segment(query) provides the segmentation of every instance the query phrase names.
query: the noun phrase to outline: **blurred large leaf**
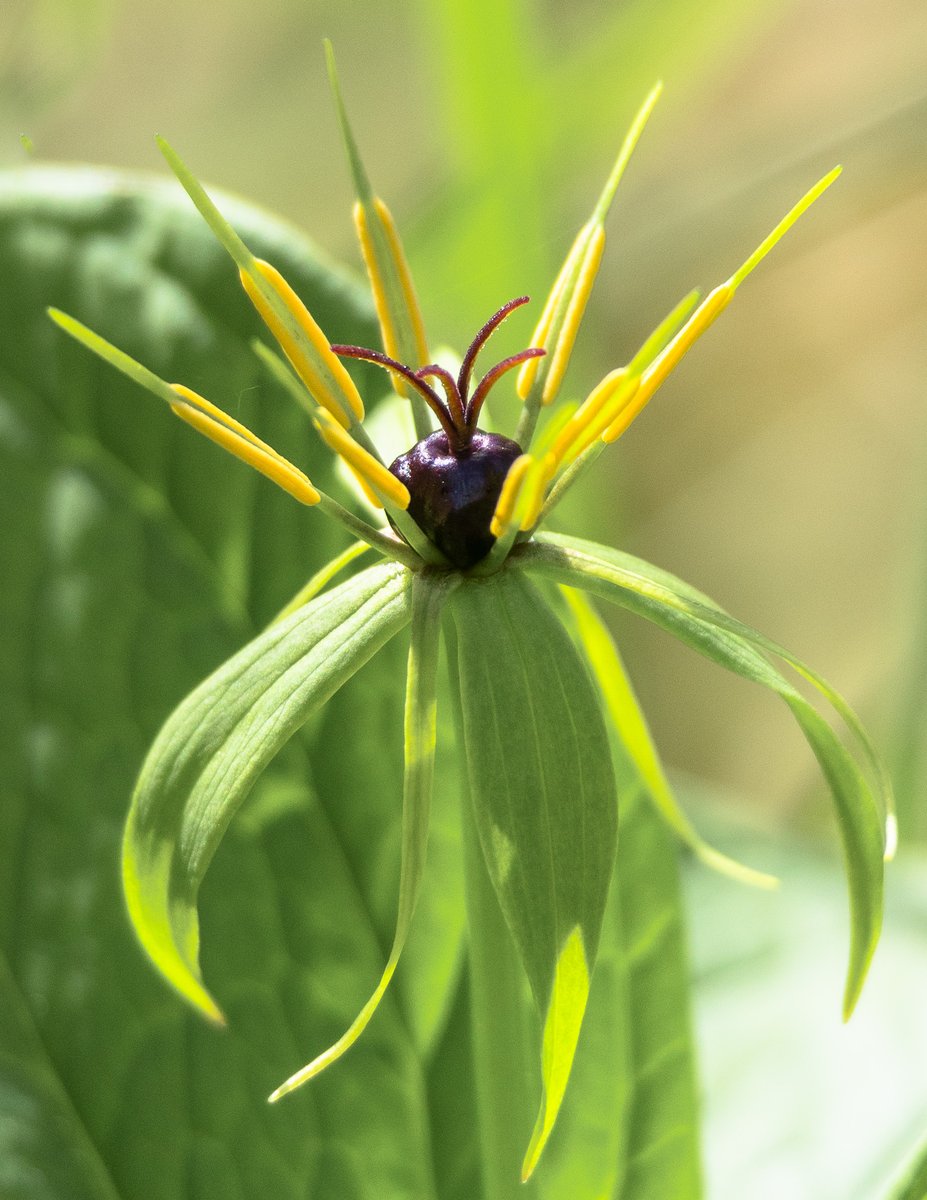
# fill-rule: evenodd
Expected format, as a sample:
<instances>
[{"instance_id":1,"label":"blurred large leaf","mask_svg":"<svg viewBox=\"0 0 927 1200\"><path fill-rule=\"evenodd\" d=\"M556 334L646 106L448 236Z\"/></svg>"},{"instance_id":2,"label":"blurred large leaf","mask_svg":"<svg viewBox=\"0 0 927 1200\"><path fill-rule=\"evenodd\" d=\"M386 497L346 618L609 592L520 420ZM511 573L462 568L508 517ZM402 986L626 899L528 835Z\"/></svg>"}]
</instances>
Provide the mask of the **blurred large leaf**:
<instances>
[{"instance_id":1,"label":"blurred large leaf","mask_svg":"<svg viewBox=\"0 0 927 1200\"><path fill-rule=\"evenodd\" d=\"M119 1195L144 1200L245 1196L423 1197L433 1192L423 1063L403 1014L410 993L388 997L363 1042L337 1071L271 1111L264 1096L308 1050L340 1034L385 961L383 931L395 914L401 781L401 644L369 664L339 697L337 731L322 719L292 741L259 785L219 853L201 893L206 969L231 1026L220 1034L188 1014L148 967L128 928L118 885L119 840L134 776L157 726L182 695L261 627L341 542L336 531L198 438L49 326L43 306L61 304L166 377L183 380L234 411L326 486L331 470L291 404L261 377L246 342L258 327L224 257L174 189L102 172L50 169L8 174L0 186L0 490L5 522L0 547L3 796L0 805L0 937L4 1019L0 1044L0 1158L4 1198ZM262 255L279 263L333 337L368 343L375 337L371 315L349 282L325 265L305 238L237 204L223 206ZM455 971L454 922L445 947L432 931L454 907L453 872L449 896L423 897L424 924L433 933L417 950L420 984L432 991L430 1038ZM365 798L366 840L359 844L344 816L339 766L355 736L368 741L351 765L353 789ZM369 714L364 689L377 693L388 712Z\"/></svg>"},{"instance_id":2,"label":"blurred large leaf","mask_svg":"<svg viewBox=\"0 0 927 1200\"><path fill-rule=\"evenodd\" d=\"M783 880L777 893L738 888L704 870L692 870L685 881L695 977L695 1012L705 1099L705 1151L708 1194L715 1200L780 1200L896 1200L892 1183L927 1129L927 1029L922 1006L927 982L927 874L923 854L901 859L890 868L884 935L865 991L851 1022L842 1026L833 1012L831 981L843 958L846 920L843 884L836 852L826 856L799 844L761 845L741 835L736 850L749 858L760 853ZM716 814L729 813L736 797L723 797ZM899 1192L897 1200L920 1200L924 1192ZM686 789L689 799L707 799L690 784ZM730 839L730 816L723 818Z\"/></svg>"}]
</instances>

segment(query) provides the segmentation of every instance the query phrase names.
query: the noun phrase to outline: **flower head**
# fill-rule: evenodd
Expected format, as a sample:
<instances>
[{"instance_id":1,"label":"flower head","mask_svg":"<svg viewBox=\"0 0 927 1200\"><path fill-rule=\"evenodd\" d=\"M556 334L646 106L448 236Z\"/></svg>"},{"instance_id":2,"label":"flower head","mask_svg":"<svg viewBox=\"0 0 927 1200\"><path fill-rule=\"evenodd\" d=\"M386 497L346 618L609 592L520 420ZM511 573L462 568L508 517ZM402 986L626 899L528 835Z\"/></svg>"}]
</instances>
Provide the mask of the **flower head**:
<instances>
[{"instance_id":1,"label":"flower head","mask_svg":"<svg viewBox=\"0 0 927 1200\"><path fill-rule=\"evenodd\" d=\"M477 375L477 359L493 333L528 297L508 301L480 328L455 371L431 359L410 270L390 212L369 184L333 78L357 193L355 222L382 332L383 351L331 342L284 278L247 248L173 149L159 141L168 163L238 268L241 284L283 354L261 346L261 359L311 415L316 430L384 520L378 523L321 491L294 465L220 408L183 385L166 382L72 318L55 310L50 314L64 330L167 403L173 413L308 506L320 509L361 539L289 604L275 623L188 697L163 728L144 766L130 811L125 844L125 885L131 916L150 955L179 992L213 1019L221 1013L200 978L196 892L219 838L260 771L294 730L388 640L408 625L411 631L406 699L406 762L399 909L393 945L378 985L345 1035L277 1089L274 1100L315 1076L352 1045L372 1017L393 975L408 933L424 870L435 747L436 670L443 618L450 616L452 672L473 811L485 866L533 993L541 1019L542 1104L522 1170L531 1174L557 1117L580 1033L615 855L618 816L608 729L625 741L637 775L658 811L702 859L738 878L768 886L770 878L733 862L701 841L672 795L605 628L576 588L639 613L723 666L776 692L788 704L823 768L836 803L847 861L853 930L844 1012L852 1011L879 933L882 857L891 842L891 800L884 770L856 716L842 698L809 667L674 577L620 552L541 529L569 487L631 423L778 240L838 176L836 167L811 188L735 272L705 297L690 291L625 363L608 373L573 410L555 405L605 247L605 221L618 184L660 93L658 84L639 111L591 216L578 233L538 318L530 346ZM411 407L417 442L388 465L364 428L365 404L342 359L363 359L388 369L395 390ZM510 437L480 427L489 392L516 371L522 415ZM773 665L778 657L810 683L846 723L854 751L847 751L813 705ZM331 589L332 578L369 547L384 560ZM566 609L551 584L566 588Z\"/></svg>"}]
</instances>

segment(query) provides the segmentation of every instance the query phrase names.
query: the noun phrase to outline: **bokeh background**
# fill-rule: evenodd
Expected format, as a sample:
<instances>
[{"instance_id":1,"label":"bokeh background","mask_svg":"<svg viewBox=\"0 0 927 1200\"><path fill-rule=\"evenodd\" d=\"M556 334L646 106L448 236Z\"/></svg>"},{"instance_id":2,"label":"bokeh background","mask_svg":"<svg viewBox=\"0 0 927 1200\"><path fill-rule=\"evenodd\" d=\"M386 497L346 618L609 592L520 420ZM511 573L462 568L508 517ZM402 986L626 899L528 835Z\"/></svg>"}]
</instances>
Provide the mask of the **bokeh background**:
<instances>
[{"instance_id":1,"label":"bokeh background","mask_svg":"<svg viewBox=\"0 0 927 1200\"><path fill-rule=\"evenodd\" d=\"M624 546L680 574L815 663L856 702L898 765L907 826L923 827L919 763L926 654L919 616L927 602L924 378L927 295L927 10L919 0L688 0L601 2L403 0L395 4L231 0L153 5L115 0L6 0L0 74L0 149L9 164L26 156L18 135L28 134L37 159L100 162L162 172L150 134L163 131L204 178L294 219L340 260L357 265L349 218L349 187L323 68L321 38L334 39L350 109L373 176L404 228L432 338L460 346L495 306L524 290L540 299L607 169L636 105L656 77L667 89L613 209L606 262L568 382L576 396L621 360L682 293L724 279L801 192L836 161L846 166L842 180L766 264L573 504L572 526ZM634 677L668 763L738 794L752 819L782 822L816 820L819 788L806 748L772 699L707 667L660 635L630 624L619 628ZM530 313L510 322L509 346L524 345L534 319Z\"/></svg>"}]
</instances>

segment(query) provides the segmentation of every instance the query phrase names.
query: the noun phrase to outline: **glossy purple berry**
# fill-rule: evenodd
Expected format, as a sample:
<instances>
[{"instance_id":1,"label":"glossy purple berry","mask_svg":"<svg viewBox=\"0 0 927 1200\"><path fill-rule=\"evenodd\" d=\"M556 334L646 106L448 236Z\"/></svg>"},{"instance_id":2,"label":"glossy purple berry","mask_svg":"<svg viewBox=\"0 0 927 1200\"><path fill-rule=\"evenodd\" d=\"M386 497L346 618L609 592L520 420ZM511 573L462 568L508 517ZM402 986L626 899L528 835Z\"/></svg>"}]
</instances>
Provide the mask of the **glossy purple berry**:
<instances>
[{"instance_id":1,"label":"glossy purple berry","mask_svg":"<svg viewBox=\"0 0 927 1200\"><path fill-rule=\"evenodd\" d=\"M522 451L518 444L509 438L476 429L465 447L454 450L444 430L435 432L395 459L388 469L408 487L411 497L408 513L419 527L456 568L465 569L477 564L488 553L495 541L489 527L508 469Z\"/></svg>"},{"instance_id":2,"label":"glossy purple berry","mask_svg":"<svg viewBox=\"0 0 927 1200\"><path fill-rule=\"evenodd\" d=\"M474 566L488 554L496 540L489 528L508 470L523 451L513 439L479 429L476 422L488 391L503 374L530 358L544 354L542 349L530 348L501 361L483 376L471 397L469 393L473 363L486 340L511 311L528 301L522 296L502 307L481 329L466 352L457 378L435 363L415 371L380 352L359 347L338 345L332 347L337 354L372 361L402 375L424 398L442 426L395 459L388 469L407 486L410 496L408 514L454 567L465 569ZM442 399L427 380L438 379L446 396Z\"/></svg>"}]
</instances>

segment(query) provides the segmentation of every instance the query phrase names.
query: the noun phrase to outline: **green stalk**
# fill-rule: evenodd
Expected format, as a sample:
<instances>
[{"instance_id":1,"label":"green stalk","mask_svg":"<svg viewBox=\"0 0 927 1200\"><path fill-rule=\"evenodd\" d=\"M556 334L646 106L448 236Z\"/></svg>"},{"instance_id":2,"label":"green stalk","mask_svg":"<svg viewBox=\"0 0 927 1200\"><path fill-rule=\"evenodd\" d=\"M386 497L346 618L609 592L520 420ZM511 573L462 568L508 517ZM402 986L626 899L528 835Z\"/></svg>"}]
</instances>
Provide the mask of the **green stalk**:
<instances>
[{"instance_id":1,"label":"green stalk","mask_svg":"<svg viewBox=\"0 0 927 1200\"><path fill-rule=\"evenodd\" d=\"M521 1164L531 1133L538 1101L536 1081L537 1067L529 1055L531 1011L530 998L515 946L504 919L484 862L470 802L457 659L457 638L451 621L444 622L457 743L464 760L460 774L468 936L468 967L470 978L471 1045L474 1068L484 1200L536 1200L538 1193L534 1181L520 1183Z\"/></svg>"}]
</instances>

